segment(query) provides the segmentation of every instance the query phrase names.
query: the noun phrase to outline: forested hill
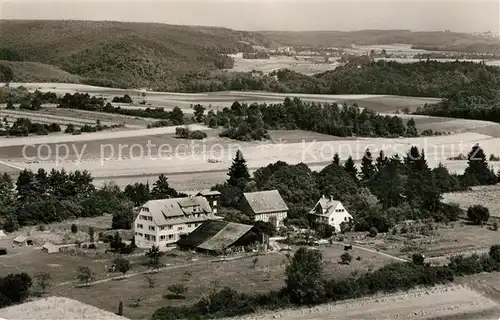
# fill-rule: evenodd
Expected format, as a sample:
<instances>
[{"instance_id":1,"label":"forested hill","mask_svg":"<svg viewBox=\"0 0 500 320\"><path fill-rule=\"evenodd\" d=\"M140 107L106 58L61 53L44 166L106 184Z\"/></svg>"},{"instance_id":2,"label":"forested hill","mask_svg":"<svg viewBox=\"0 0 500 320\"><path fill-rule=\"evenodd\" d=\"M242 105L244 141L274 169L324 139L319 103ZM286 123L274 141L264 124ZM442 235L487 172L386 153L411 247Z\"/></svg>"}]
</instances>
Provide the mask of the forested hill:
<instances>
[{"instance_id":1,"label":"forested hill","mask_svg":"<svg viewBox=\"0 0 500 320\"><path fill-rule=\"evenodd\" d=\"M490 97L496 97L500 82L500 68L469 62L449 62L445 63L431 61L403 64L395 62L379 61L360 66L356 65L348 65L323 73L312 76L308 76L288 70L281 70L274 72L269 75L256 78L249 74L229 74L223 73L218 75L198 77L194 76L186 79L183 91L188 92L223 91L228 90L253 90L292 93L335 94L385 94L410 96L445 97L459 92Z\"/></svg>"},{"instance_id":2,"label":"forested hill","mask_svg":"<svg viewBox=\"0 0 500 320\"><path fill-rule=\"evenodd\" d=\"M413 32L409 30L360 30L358 31L305 31L301 32L281 31L261 31L261 33L269 39L285 45L294 46L323 47L351 47L351 44L362 45L391 45L396 43L407 44L411 44L418 48L437 50L443 51L444 50L480 53L493 53L500 54L500 41L497 39L489 39L483 36L464 33L435 31L429 32Z\"/></svg>"},{"instance_id":3,"label":"forested hill","mask_svg":"<svg viewBox=\"0 0 500 320\"><path fill-rule=\"evenodd\" d=\"M182 26L150 23L138 23L95 21L42 21L2 20L0 36L0 60L29 61L52 65L72 74L83 77L83 82L100 85L111 86L146 87L161 83L168 89L175 91L179 76L194 71L213 70L232 67L232 59L220 54L233 53L252 50L252 44L270 47L271 43L261 34L214 27Z\"/></svg>"}]
</instances>

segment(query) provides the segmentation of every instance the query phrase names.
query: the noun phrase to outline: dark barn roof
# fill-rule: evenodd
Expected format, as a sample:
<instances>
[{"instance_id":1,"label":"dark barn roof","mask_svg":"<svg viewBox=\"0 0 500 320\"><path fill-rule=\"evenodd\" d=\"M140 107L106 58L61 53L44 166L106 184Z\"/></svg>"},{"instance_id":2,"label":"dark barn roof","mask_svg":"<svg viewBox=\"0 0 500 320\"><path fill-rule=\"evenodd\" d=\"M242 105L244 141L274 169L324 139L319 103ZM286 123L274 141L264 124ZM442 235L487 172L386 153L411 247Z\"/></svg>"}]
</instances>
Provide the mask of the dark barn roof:
<instances>
[{"instance_id":1,"label":"dark barn roof","mask_svg":"<svg viewBox=\"0 0 500 320\"><path fill-rule=\"evenodd\" d=\"M215 251L225 249L236 243L239 240L245 237L253 229L252 225L239 224L225 221L217 221L211 220L204 223L187 236L177 241L178 246L185 249L198 249L206 251Z\"/></svg>"}]
</instances>

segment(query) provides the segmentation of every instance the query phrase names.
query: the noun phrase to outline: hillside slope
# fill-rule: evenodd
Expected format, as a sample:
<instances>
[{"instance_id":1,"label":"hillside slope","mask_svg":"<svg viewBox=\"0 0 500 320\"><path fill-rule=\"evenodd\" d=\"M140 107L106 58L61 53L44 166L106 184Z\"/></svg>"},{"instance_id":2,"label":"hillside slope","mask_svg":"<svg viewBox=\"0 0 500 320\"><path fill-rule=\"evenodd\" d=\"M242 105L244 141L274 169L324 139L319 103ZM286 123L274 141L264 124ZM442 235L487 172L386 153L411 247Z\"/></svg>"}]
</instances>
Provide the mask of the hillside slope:
<instances>
[{"instance_id":1,"label":"hillside slope","mask_svg":"<svg viewBox=\"0 0 500 320\"><path fill-rule=\"evenodd\" d=\"M223 54L252 50L252 45L268 46L270 42L263 36L256 33L237 31L224 28L189 26L181 26L150 23L135 23L100 21L43 21L1 20L0 49L10 50L12 56L24 61L31 61L54 65L69 73L83 77L83 82L91 84L126 87L151 87L164 90L175 90L179 78L190 72L200 72L231 67L233 61Z\"/></svg>"},{"instance_id":2,"label":"hillside slope","mask_svg":"<svg viewBox=\"0 0 500 320\"><path fill-rule=\"evenodd\" d=\"M299 32L277 31L261 31L261 33L269 39L285 45L296 46L327 47L349 47L353 44L362 45L388 45L397 43L404 44L410 44L420 48L470 52L489 53L493 53L500 54L500 41L489 39L471 34L463 33L434 31L432 32L414 32L407 30L361 30L357 31L309 31Z\"/></svg>"},{"instance_id":3,"label":"hillside slope","mask_svg":"<svg viewBox=\"0 0 500 320\"><path fill-rule=\"evenodd\" d=\"M0 66L6 66L12 70L13 76L12 82L53 82L74 83L78 83L81 81L81 77L72 74L52 65L44 64L36 62L22 61L10 61L0 60Z\"/></svg>"}]
</instances>

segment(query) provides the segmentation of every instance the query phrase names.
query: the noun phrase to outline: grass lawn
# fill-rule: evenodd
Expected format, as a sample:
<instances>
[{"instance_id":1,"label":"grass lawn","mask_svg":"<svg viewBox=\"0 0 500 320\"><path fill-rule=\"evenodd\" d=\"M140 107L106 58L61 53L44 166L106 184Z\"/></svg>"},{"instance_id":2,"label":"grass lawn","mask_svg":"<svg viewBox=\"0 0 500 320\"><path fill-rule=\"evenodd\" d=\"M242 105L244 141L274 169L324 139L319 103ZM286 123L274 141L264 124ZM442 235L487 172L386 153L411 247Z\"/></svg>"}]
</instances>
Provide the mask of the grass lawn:
<instances>
[{"instance_id":1,"label":"grass lawn","mask_svg":"<svg viewBox=\"0 0 500 320\"><path fill-rule=\"evenodd\" d=\"M461 206L462 209L467 210L467 207L480 204L486 207L490 210L490 216L494 216L500 218L500 184L496 185L486 186L480 186L472 187L472 190L463 192L448 193L444 194L444 201L452 203L456 203Z\"/></svg>"},{"instance_id":2,"label":"grass lawn","mask_svg":"<svg viewBox=\"0 0 500 320\"><path fill-rule=\"evenodd\" d=\"M125 279L96 284L88 288L77 288L72 285L61 286L52 288L51 294L63 296L79 300L106 310L116 312L120 300L124 303L124 316L134 319L148 319L156 309L164 306L190 304L197 302L204 294L208 294L213 289L229 286L241 292L254 293L280 289L284 286L285 274L285 269L288 259L285 253L272 253L258 257L254 269L253 264L254 256L226 262L194 261L195 265L179 267L161 271L153 275L156 280L156 288L149 288L145 275L138 275ZM354 272L361 273L378 268L392 261L388 258L377 254L355 249L351 253L353 260L351 265L339 265L340 256L344 251L341 245L318 247L322 251L325 264L325 273L328 278L341 278L349 276ZM163 297L169 294L168 286L182 282L188 289L184 300L170 300ZM136 298L142 298L138 306L134 306ZM358 256L362 257L360 261L355 260ZM169 261L170 257L166 257L165 262Z\"/></svg>"}]
</instances>

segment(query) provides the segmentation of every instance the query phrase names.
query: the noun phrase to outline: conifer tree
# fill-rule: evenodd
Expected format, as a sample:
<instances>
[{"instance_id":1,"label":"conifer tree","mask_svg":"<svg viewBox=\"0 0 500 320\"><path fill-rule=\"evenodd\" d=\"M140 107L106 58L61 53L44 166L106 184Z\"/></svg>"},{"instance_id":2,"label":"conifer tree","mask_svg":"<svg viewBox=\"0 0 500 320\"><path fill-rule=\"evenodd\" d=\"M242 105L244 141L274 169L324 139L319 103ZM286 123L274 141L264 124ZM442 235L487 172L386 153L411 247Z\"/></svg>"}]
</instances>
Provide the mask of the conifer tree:
<instances>
[{"instance_id":1,"label":"conifer tree","mask_svg":"<svg viewBox=\"0 0 500 320\"><path fill-rule=\"evenodd\" d=\"M424 151L420 152L417 147L412 146L404 160L406 168L407 176L405 188L405 192L406 200L411 203L421 204L427 209L431 210L435 209L438 204L441 197L441 194L426 160Z\"/></svg>"},{"instance_id":2,"label":"conifer tree","mask_svg":"<svg viewBox=\"0 0 500 320\"><path fill-rule=\"evenodd\" d=\"M333 163L334 164L338 166L340 166L340 158L338 153L335 153L332 161Z\"/></svg>"},{"instance_id":3,"label":"conifer tree","mask_svg":"<svg viewBox=\"0 0 500 320\"><path fill-rule=\"evenodd\" d=\"M344 167L345 171L349 173L355 181L358 181L357 174L358 174L358 170L352 157L353 156L349 156L344 165Z\"/></svg>"},{"instance_id":4,"label":"conifer tree","mask_svg":"<svg viewBox=\"0 0 500 320\"><path fill-rule=\"evenodd\" d=\"M418 132L416 126L416 124L413 118L409 119L409 120L407 124L406 132L406 136L408 137L416 137L418 136Z\"/></svg>"},{"instance_id":5,"label":"conifer tree","mask_svg":"<svg viewBox=\"0 0 500 320\"><path fill-rule=\"evenodd\" d=\"M388 164L389 161L383 150L382 149L379 153L379 155L376 159L376 163L375 166L378 172L379 171L384 167L384 166Z\"/></svg>"},{"instance_id":6,"label":"conifer tree","mask_svg":"<svg viewBox=\"0 0 500 320\"><path fill-rule=\"evenodd\" d=\"M494 173L489 167L486 158L486 156L482 148L477 143L471 150L468 154L468 166L465 170L464 176L470 178L466 181L477 181L477 183L481 185L490 184L496 184L498 181L498 179Z\"/></svg>"},{"instance_id":7,"label":"conifer tree","mask_svg":"<svg viewBox=\"0 0 500 320\"><path fill-rule=\"evenodd\" d=\"M246 185L250 178L250 176L246 162L241 151L238 150L231 166L228 173L229 179L228 177L227 183L232 186L240 186L241 184Z\"/></svg>"},{"instance_id":8,"label":"conifer tree","mask_svg":"<svg viewBox=\"0 0 500 320\"><path fill-rule=\"evenodd\" d=\"M361 180L364 181L369 181L373 176L375 172L375 167L373 163L372 155L369 149L366 149L365 153L361 161Z\"/></svg>"},{"instance_id":9,"label":"conifer tree","mask_svg":"<svg viewBox=\"0 0 500 320\"><path fill-rule=\"evenodd\" d=\"M151 198L154 199L161 199L174 198L178 195L175 189L174 189L169 186L168 179L164 174L161 174L153 185L153 188L151 192Z\"/></svg>"}]
</instances>

